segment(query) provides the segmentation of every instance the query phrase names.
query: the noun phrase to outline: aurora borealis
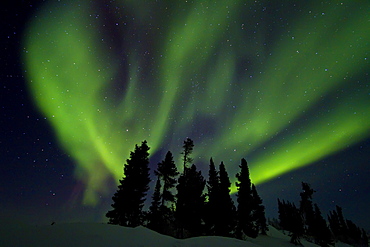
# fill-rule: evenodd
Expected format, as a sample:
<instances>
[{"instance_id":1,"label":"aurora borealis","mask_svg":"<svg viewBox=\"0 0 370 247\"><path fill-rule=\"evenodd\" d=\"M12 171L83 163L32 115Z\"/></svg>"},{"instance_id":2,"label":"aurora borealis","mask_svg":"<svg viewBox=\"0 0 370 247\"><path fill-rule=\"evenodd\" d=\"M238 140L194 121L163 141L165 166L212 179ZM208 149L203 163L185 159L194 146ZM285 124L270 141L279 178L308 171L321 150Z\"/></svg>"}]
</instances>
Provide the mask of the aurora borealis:
<instances>
[{"instance_id":1,"label":"aurora borealis","mask_svg":"<svg viewBox=\"0 0 370 247\"><path fill-rule=\"evenodd\" d=\"M152 155L164 149L179 154L182 141L189 136L195 141L194 157L197 164L206 164L211 156L218 162L223 160L230 174L236 174L240 158L248 157L253 182L259 184L332 155L370 137L370 104L368 83L360 80L369 69L369 3L358 4L352 1L299 3L288 2L278 8L266 2L250 1L120 1L114 2L102 1L98 3L87 1L50 1L42 6L36 16L29 21L25 34L23 56L29 89L38 107L52 125L60 145L75 160L75 176L85 184L84 203L94 205L99 202L99 195L109 196L112 192L106 181L112 178L117 181L122 175L122 166L135 144L147 139Z\"/></svg>"},{"instance_id":2,"label":"aurora borealis","mask_svg":"<svg viewBox=\"0 0 370 247\"><path fill-rule=\"evenodd\" d=\"M325 216L338 205L342 207L345 216L361 227L370 230L370 168L369 108L370 104L369 49L370 2L366 0L354 1L300 1L296 0L256 1L125 1L15 0L3 2L0 39L0 221L3 225L67 223L78 222L106 222L105 213L111 208L112 196L122 175L125 160L136 144L146 139L150 148L150 164L152 179L145 207L149 207L156 179L153 173L170 149L181 170L181 147L186 137L194 139L194 162L207 180L210 156L217 165L223 161L233 183L242 157L248 161L252 178L263 201L268 218L277 218L277 198L298 202L302 181L309 183L316 192L313 198Z\"/></svg>"}]
</instances>

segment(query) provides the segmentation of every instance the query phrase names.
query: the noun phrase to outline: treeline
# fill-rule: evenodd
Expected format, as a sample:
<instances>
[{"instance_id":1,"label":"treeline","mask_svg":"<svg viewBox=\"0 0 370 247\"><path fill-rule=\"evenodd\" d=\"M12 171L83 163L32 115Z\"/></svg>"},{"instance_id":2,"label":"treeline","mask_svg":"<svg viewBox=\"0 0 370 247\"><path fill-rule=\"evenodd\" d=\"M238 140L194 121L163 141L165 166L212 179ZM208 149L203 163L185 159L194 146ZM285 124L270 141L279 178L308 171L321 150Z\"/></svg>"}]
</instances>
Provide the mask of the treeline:
<instances>
[{"instance_id":1,"label":"treeline","mask_svg":"<svg viewBox=\"0 0 370 247\"><path fill-rule=\"evenodd\" d=\"M332 246L337 240L354 246L368 246L368 238L365 230L358 227L351 221L344 218L341 207L337 206L335 210L329 212L328 219L329 225L323 217L321 212L317 204L312 202L312 197L315 192L308 183L302 182L302 191L300 194L301 199L298 207L293 203L278 199L278 209L279 219L269 223L276 227L290 232L291 242L297 245L301 245L300 239L303 238L324 247Z\"/></svg>"},{"instance_id":2,"label":"treeline","mask_svg":"<svg viewBox=\"0 0 370 247\"><path fill-rule=\"evenodd\" d=\"M150 182L149 155L149 148L146 141L142 142L140 146L137 145L124 166L124 177L120 180L117 191L112 198L113 199L112 210L107 212L108 223L130 227L142 225L160 233L178 238L183 238L206 235L232 237L240 239L247 237L255 238L260 234L265 235L268 230L265 214L265 208L254 184L251 183L247 161L243 157L239 166L240 170L236 175L236 207L230 195L231 183L223 161L217 169L211 157L209 167L207 182L194 163L191 157L194 145L192 140L188 138L184 141L182 155L182 172L178 172L172 153L168 151L163 161L159 162L154 173L156 177L154 192L151 198L151 203L148 211L143 210ZM368 238L365 230L358 227L351 221L344 218L341 207L337 206L335 210L329 212L328 223L324 218L317 204L312 201L314 191L308 183L302 182L301 199L298 206L288 201L278 199L278 219L272 219L269 223L278 229L288 231L291 237L291 242L300 246L302 238L324 247L333 246L335 242L340 241L355 246L363 246L368 247Z\"/></svg>"},{"instance_id":3,"label":"treeline","mask_svg":"<svg viewBox=\"0 0 370 247\"><path fill-rule=\"evenodd\" d=\"M143 210L150 181L149 164L149 148L146 141L142 142L140 146L136 145L134 151L130 153L130 157L124 166L124 177L120 180L117 191L112 198L113 199L112 210L107 212L108 223L124 226L133 227L143 225L157 232L179 238L184 238L204 235L232 237L243 239L247 236L254 238L261 234L265 234L268 230L265 215L265 208L262 204L262 200L258 194L255 186L251 183L247 161L243 158L239 166L240 170L236 175L237 199L237 206L235 206L230 194L231 183L225 167L222 161L217 170L212 158L210 160L208 178L207 182L194 163L191 157L194 145L192 140L188 138L184 141L182 154L183 168L181 173L177 170L172 153L168 151L163 161L159 163L155 171L156 181L154 192L151 199L151 204L148 211Z\"/></svg>"}]
</instances>

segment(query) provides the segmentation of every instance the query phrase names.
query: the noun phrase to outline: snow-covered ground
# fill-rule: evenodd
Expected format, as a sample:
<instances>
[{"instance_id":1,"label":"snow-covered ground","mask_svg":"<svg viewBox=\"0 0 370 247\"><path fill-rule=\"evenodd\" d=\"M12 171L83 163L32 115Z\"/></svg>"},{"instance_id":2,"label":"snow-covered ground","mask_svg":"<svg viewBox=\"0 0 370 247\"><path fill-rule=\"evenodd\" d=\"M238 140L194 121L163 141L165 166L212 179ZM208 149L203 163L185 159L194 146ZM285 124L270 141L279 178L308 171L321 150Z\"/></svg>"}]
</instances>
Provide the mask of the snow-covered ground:
<instances>
[{"instance_id":1,"label":"snow-covered ground","mask_svg":"<svg viewBox=\"0 0 370 247\"><path fill-rule=\"evenodd\" d=\"M268 236L260 236L256 239L249 239L245 241L230 238L218 237L198 237L181 240L159 234L143 227L129 228L101 223L68 223L64 224L58 224L47 226L24 226L0 227L0 247L30 246L35 247L81 246L87 246L91 247L98 246L107 246L112 247L116 246L123 247L206 247L210 246L215 247L253 247L262 246L267 247L271 246L278 247L294 247L289 242L289 237L271 227ZM313 247L317 245L305 241L301 241L305 247ZM336 245L339 246L347 246L345 245Z\"/></svg>"}]
</instances>

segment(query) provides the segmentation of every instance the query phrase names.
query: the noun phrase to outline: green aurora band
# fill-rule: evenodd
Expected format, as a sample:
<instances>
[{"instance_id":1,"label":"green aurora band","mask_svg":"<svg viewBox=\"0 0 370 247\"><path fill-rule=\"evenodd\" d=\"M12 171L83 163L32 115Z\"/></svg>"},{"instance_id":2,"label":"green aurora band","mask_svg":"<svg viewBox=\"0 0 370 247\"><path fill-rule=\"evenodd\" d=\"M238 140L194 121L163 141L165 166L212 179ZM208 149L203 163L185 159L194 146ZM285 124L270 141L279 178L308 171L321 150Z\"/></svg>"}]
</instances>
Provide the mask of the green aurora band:
<instances>
[{"instance_id":1,"label":"green aurora band","mask_svg":"<svg viewBox=\"0 0 370 247\"><path fill-rule=\"evenodd\" d=\"M196 160L207 161L211 156L218 161L224 160L232 175L237 169L238 162L243 156L249 159L253 183L262 183L293 170L314 163L370 136L370 111L369 88L353 80L369 68L369 4L358 4L350 2L310 6L286 28L268 52L264 45L266 33L258 31L256 40L248 39L241 16L247 17L251 12L239 13L252 5L254 1L202 1L191 3L180 1L169 9L175 12L162 22L168 24L157 27L159 33L150 52L154 62L148 65L139 53L143 48L134 42L131 47L120 47L125 51L127 72L123 77L120 73L122 64L117 62L121 58L104 40L110 39L98 31L102 24L97 7L87 1L71 1L66 4L50 0L30 22L25 35L23 54L30 90L38 107L51 123L61 146L72 156L76 163L75 175L86 185L83 203L94 205L99 202L99 196L112 194L106 180L113 178L117 181L122 177L122 166L135 144L147 139L152 155L164 147L176 152L187 135L194 139L196 146L194 153ZM159 12L152 18L156 10L154 3L135 1L120 1L117 8L127 8L135 17L139 27L147 28L150 22L164 18L164 13ZM253 60L253 72L239 73L238 69L246 58ZM117 83L123 84L124 92L118 96L114 88ZM141 70L149 70L153 71L149 76L143 76ZM123 37L128 32L121 31Z\"/></svg>"}]
</instances>

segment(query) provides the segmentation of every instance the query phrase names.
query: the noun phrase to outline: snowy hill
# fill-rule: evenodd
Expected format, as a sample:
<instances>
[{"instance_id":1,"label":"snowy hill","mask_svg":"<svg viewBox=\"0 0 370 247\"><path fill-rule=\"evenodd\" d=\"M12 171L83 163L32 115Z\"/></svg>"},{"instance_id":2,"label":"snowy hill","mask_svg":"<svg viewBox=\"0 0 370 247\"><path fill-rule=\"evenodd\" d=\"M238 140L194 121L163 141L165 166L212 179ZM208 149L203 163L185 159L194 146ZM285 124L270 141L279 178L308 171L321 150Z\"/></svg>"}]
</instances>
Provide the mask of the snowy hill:
<instances>
[{"instance_id":1,"label":"snowy hill","mask_svg":"<svg viewBox=\"0 0 370 247\"><path fill-rule=\"evenodd\" d=\"M130 228L100 223L71 223L67 224L58 224L47 226L17 226L4 228L0 228L0 246L4 247L13 246L11 247L22 246L54 247L63 246L87 246L91 247L98 246L108 246L112 247L116 246L125 247L205 247L209 246L216 247L255 247L262 246L266 247L270 246L279 247L294 247L289 242L289 237L283 234L274 228L270 227L269 236L261 236L256 239L249 239L245 241L230 238L220 237L198 237L187 239L177 239L159 234L144 227ZM305 247L313 247L317 245L305 241L301 241Z\"/></svg>"}]
</instances>

